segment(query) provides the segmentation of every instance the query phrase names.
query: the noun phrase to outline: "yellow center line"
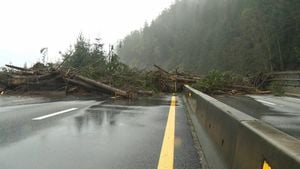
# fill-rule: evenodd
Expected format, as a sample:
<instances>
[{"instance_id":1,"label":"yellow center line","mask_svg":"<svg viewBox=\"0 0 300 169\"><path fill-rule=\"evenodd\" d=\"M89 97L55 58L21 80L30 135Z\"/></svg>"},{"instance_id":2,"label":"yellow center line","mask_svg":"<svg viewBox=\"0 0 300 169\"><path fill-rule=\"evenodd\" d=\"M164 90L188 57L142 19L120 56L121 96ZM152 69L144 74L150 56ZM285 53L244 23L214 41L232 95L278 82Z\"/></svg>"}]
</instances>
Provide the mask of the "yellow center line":
<instances>
[{"instance_id":1,"label":"yellow center line","mask_svg":"<svg viewBox=\"0 0 300 169\"><path fill-rule=\"evenodd\" d=\"M262 169L271 169L271 166L265 161L264 160L263 167Z\"/></svg>"},{"instance_id":2,"label":"yellow center line","mask_svg":"<svg viewBox=\"0 0 300 169\"><path fill-rule=\"evenodd\" d=\"M160 157L157 169L173 169L174 159L174 144L175 126L175 113L176 101L176 97L174 96L172 96L171 101L171 103L169 111L167 123L166 125L164 137L161 150Z\"/></svg>"}]
</instances>

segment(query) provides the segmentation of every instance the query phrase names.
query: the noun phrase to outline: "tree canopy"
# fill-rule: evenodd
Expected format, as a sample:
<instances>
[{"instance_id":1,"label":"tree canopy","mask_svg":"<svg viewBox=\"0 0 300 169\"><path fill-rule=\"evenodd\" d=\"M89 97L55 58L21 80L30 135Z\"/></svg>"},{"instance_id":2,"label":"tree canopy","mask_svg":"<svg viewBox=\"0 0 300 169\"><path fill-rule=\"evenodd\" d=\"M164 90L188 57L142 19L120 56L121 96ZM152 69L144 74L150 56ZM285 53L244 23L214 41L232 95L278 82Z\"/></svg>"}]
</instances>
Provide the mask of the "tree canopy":
<instances>
[{"instance_id":1,"label":"tree canopy","mask_svg":"<svg viewBox=\"0 0 300 169\"><path fill-rule=\"evenodd\" d=\"M84 76L96 79L103 77L111 76L113 73L120 72L129 71L128 66L120 62L117 54L114 52L112 47L108 53L106 53L103 48L104 44L98 38L92 43L81 34L80 34L77 39L76 43L72 46L71 46L69 50L62 55L64 60L63 67L68 68L74 69Z\"/></svg>"},{"instance_id":2,"label":"tree canopy","mask_svg":"<svg viewBox=\"0 0 300 169\"><path fill-rule=\"evenodd\" d=\"M124 39L118 49L118 53L122 61L132 66L139 68L150 68L154 64L159 64L168 69L180 68L181 69L201 73L206 73L213 69L228 70L245 74L257 72L264 72L286 70L295 70L300 68L300 0L188 0L177 0L170 8L163 11L151 24L147 24L140 30L134 31Z\"/></svg>"}]
</instances>

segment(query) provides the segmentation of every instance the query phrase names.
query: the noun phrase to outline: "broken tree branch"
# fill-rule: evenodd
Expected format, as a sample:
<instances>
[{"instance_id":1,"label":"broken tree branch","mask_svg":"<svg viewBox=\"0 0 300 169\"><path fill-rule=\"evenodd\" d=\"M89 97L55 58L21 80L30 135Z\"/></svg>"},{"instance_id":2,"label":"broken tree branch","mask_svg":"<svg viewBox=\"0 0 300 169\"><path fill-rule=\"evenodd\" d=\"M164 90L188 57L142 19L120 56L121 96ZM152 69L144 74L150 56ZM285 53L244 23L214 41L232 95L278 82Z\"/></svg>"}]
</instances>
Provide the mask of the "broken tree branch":
<instances>
[{"instance_id":1,"label":"broken tree branch","mask_svg":"<svg viewBox=\"0 0 300 169\"><path fill-rule=\"evenodd\" d=\"M154 65L154 67L155 67L162 72L166 74L170 74L170 73L157 65Z\"/></svg>"},{"instance_id":2,"label":"broken tree branch","mask_svg":"<svg viewBox=\"0 0 300 169\"><path fill-rule=\"evenodd\" d=\"M31 70L24 68L19 67L12 65L10 65L6 64L5 66L10 68L22 71L31 71Z\"/></svg>"}]
</instances>

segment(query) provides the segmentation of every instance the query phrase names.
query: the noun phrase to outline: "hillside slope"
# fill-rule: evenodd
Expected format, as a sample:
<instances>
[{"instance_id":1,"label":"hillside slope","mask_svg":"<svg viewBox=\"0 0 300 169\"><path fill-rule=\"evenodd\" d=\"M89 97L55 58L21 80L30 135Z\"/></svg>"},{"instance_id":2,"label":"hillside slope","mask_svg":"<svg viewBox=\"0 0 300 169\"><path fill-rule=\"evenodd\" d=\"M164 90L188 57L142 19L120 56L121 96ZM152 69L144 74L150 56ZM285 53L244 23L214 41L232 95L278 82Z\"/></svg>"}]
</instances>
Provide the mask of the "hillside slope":
<instances>
[{"instance_id":1,"label":"hillside slope","mask_svg":"<svg viewBox=\"0 0 300 169\"><path fill-rule=\"evenodd\" d=\"M155 64L161 65L167 69L179 68L185 70L201 73L205 73L213 69L228 70L245 74L260 71L264 72L278 70L294 70L300 68L300 0L188 0L181 0L174 3L170 8L163 11L150 25L146 24L141 30L134 31L124 39L118 49L118 53L122 61L132 66L139 68L148 68Z\"/></svg>"}]
</instances>

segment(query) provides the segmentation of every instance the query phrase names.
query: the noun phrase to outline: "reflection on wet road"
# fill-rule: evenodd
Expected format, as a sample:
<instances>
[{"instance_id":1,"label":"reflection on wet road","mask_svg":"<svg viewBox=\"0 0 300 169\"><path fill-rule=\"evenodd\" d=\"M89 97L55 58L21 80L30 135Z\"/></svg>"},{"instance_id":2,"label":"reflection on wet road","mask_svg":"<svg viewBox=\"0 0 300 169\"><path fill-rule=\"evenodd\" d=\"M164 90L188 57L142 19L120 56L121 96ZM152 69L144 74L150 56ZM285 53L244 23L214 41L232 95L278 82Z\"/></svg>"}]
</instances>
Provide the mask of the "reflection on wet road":
<instances>
[{"instance_id":1,"label":"reflection on wet road","mask_svg":"<svg viewBox=\"0 0 300 169\"><path fill-rule=\"evenodd\" d=\"M217 99L225 103L256 118L268 123L282 131L299 139L300 137L300 99L291 97L277 97L270 95L259 96L253 95L247 96L216 96Z\"/></svg>"},{"instance_id":2,"label":"reflection on wet road","mask_svg":"<svg viewBox=\"0 0 300 169\"><path fill-rule=\"evenodd\" d=\"M41 97L37 97L21 96L23 97L19 96L7 96L3 97L4 96L0 97L0 107L16 105L20 105L36 103L46 102L50 100L48 99L46 99Z\"/></svg>"},{"instance_id":3,"label":"reflection on wet road","mask_svg":"<svg viewBox=\"0 0 300 169\"><path fill-rule=\"evenodd\" d=\"M158 163L164 132L170 104L170 96L165 97L131 100L109 100L100 102L92 101L70 101L46 103L1 107L0 114L0 163L1 169L18 169L22 168L27 169L72 169L76 168L85 169L107 169L111 168L118 169L125 169L156 168ZM178 100L176 109L175 154L175 164L174 168L201 168L198 155L193 145L193 141L186 118L185 111L182 105L180 97ZM37 121L32 120L33 118L69 109L74 107L79 109L73 111Z\"/></svg>"}]
</instances>

